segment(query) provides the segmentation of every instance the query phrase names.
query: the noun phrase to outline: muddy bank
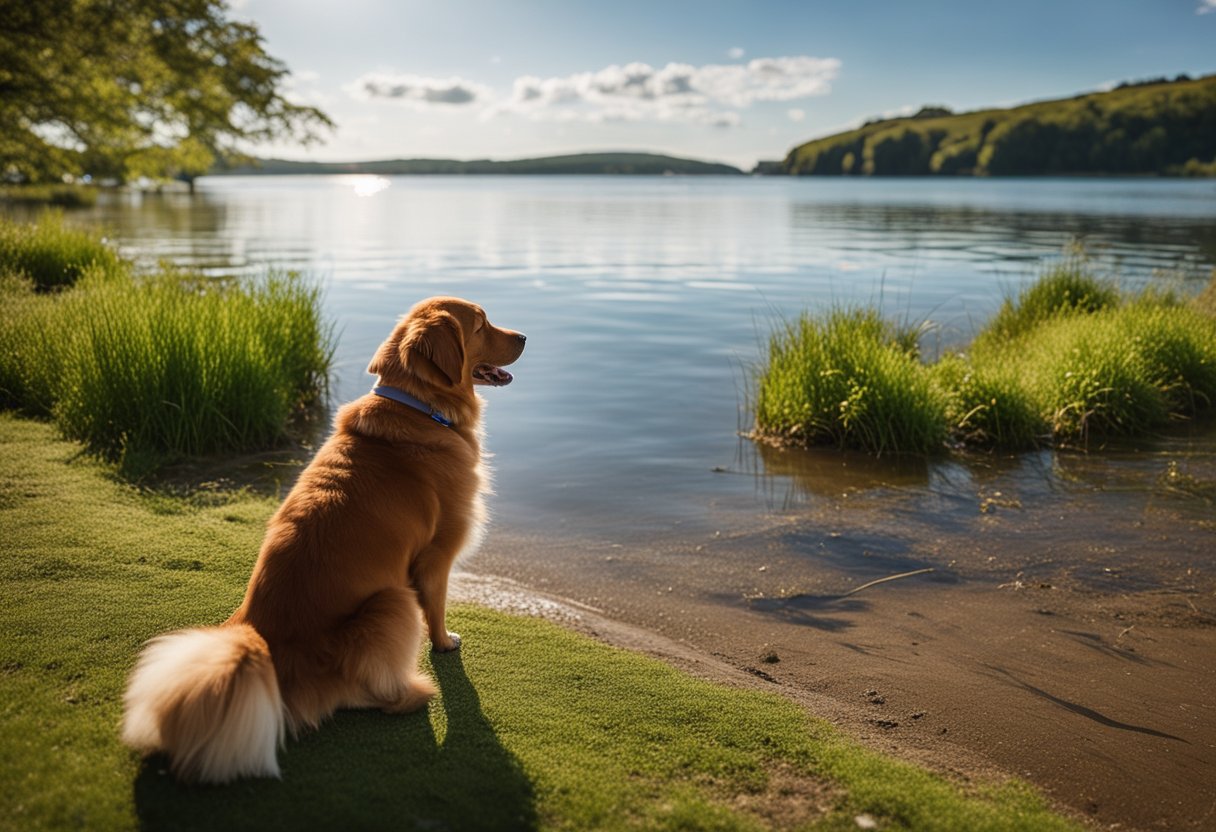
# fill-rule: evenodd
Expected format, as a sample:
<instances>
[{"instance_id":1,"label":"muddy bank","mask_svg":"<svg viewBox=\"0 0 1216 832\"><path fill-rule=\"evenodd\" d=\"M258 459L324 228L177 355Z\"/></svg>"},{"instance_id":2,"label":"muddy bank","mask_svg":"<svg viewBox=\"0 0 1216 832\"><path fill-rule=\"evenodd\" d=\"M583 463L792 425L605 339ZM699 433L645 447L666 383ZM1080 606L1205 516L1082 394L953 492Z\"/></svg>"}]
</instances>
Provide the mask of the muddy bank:
<instances>
[{"instance_id":1,"label":"muddy bank","mask_svg":"<svg viewBox=\"0 0 1216 832\"><path fill-rule=\"evenodd\" d=\"M1080 567L1102 574L1094 559L1074 550L1066 568L1049 566L1008 570L948 567L841 596L864 581L820 558L812 572L799 568L790 535L822 535L826 547L862 534L843 523L824 531L803 520L716 538L655 546L495 533L457 585L460 597L552 618L628 648L644 650L707 677L772 689L794 698L869 744L967 779L1003 772L1026 778L1071 811L1109 828L1206 830L1216 825L1216 700L1216 601L1210 579L1198 573L1185 552L1176 557L1183 576L1173 586L1148 589L1096 588L1073 578ZM881 559L880 571L924 562L907 556ZM1073 547L1065 537L1045 563L1055 564ZM976 544L1000 554L999 535ZM868 548L881 548L874 534Z\"/></svg>"}]
</instances>

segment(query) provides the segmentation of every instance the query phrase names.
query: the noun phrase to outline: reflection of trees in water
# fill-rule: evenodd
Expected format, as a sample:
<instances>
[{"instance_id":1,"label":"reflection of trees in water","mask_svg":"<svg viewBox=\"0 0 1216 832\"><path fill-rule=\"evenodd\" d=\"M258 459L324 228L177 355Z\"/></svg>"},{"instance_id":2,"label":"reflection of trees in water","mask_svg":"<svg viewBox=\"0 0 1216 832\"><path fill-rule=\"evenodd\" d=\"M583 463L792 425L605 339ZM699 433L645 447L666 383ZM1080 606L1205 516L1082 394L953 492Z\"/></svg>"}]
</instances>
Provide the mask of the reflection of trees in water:
<instances>
[{"instance_id":1,"label":"reflection of trees in water","mask_svg":"<svg viewBox=\"0 0 1216 832\"><path fill-rule=\"evenodd\" d=\"M1146 275L1154 270L1182 270L1206 277L1206 269L1216 262L1216 225L1202 218L1141 215L1103 215L1042 211L998 211L977 207L817 202L791 202L791 226L795 231L806 230L853 241L840 246L845 249L891 251L904 258L917 251L965 253L980 262L1026 263L1059 254L1072 240L1080 240L1101 267Z\"/></svg>"},{"instance_id":2,"label":"reflection of trees in water","mask_svg":"<svg viewBox=\"0 0 1216 832\"><path fill-rule=\"evenodd\" d=\"M155 193L125 192L106 192L92 210L72 213L72 220L100 226L132 249L125 252L144 265L153 265L165 259L194 268L228 270L245 265L240 240L224 234L229 209L224 200L203 192L192 194L177 192Z\"/></svg>"}]
</instances>

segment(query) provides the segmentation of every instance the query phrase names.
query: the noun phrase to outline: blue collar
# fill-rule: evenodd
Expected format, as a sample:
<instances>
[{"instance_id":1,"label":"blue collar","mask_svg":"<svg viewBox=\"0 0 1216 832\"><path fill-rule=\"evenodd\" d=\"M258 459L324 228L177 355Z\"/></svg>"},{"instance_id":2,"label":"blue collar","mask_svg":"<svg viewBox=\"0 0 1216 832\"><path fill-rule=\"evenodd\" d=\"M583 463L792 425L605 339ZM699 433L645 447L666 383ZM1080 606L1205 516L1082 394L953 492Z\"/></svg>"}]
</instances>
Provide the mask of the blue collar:
<instances>
[{"instance_id":1,"label":"blue collar","mask_svg":"<svg viewBox=\"0 0 1216 832\"><path fill-rule=\"evenodd\" d=\"M399 402L426 414L434 421L446 427L452 427L452 422L436 409L402 390L391 386L384 385L374 387L372 391L373 394Z\"/></svg>"}]
</instances>

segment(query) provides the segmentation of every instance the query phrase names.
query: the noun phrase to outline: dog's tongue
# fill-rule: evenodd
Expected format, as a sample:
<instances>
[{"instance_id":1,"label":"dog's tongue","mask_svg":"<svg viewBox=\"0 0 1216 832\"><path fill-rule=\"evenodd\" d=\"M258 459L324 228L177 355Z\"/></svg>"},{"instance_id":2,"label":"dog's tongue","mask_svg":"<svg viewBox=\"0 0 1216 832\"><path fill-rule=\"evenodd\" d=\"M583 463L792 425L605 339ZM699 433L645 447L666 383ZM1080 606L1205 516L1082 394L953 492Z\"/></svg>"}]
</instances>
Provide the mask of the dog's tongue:
<instances>
[{"instance_id":1,"label":"dog's tongue","mask_svg":"<svg viewBox=\"0 0 1216 832\"><path fill-rule=\"evenodd\" d=\"M479 364L474 368L472 373L474 382L492 386L504 386L511 383L513 377L511 373L501 368L486 364Z\"/></svg>"}]
</instances>

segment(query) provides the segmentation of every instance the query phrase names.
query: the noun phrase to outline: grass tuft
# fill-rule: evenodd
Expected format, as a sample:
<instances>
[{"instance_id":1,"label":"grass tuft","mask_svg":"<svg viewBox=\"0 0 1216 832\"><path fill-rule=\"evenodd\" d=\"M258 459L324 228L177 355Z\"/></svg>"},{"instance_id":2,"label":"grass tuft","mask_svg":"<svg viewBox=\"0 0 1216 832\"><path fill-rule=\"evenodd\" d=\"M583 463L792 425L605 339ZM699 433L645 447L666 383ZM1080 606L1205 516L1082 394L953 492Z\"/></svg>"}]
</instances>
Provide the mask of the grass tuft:
<instances>
[{"instance_id":1,"label":"grass tuft","mask_svg":"<svg viewBox=\"0 0 1216 832\"><path fill-rule=\"evenodd\" d=\"M1213 269L1208 282L1200 292L1200 293L1193 298L1192 303L1193 307L1199 311L1209 316L1216 318L1216 269Z\"/></svg>"},{"instance_id":2,"label":"grass tuft","mask_svg":"<svg viewBox=\"0 0 1216 832\"><path fill-rule=\"evenodd\" d=\"M49 205L67 208L88 207L95 205L98 199L99 188L95 186L76 184L25 184L0 187L0 203L27 205Z\"/></svg>"},{"instance_id":3,"label":"grass tuft","mask_svg":"<svg viewBox=\"0 0 1216 832\"><path fill-rule=\"evenodd\" d=\"M293 420L322 399L327 387L333 347L332 328L322 319L320 287L293 273L270 273L254 279L210 279L164 269L153 275L131 276L125 263L113 268L96 263L86 268L71 290L39 294L33 281L9 271L0 278L0 294L7 312L0 321L0 403L28 414L52 419L65 437L80 441L92 452L119 464L121 473L136 477L162 464L185 457L268 448L287 440Z\"/></svg>"},{"instance_id":4,"label":"grass tuft","mask_svg":"<svg viewBox=\"0 0 1216 832\"><path fill-rule=\"evenodd\" d=\"M1021 292L1016 299L1006 298L994 318L977 337L973 348L978 350L1020 337L1043 323L1056 318L1092 313L1117 306L1121 299L1117 286L1111 282L1098 279L1089 273L1082 255L1075 252Z\"/></svg>"},{"instance_id":5,"label":"grass tuft","mask_svg":"<svg viewBox=\"0 0 1216 832\"><path fill-rule=\"evenodd\" d=\"M0 273L22 275L29 279L38 292L70 287L88 271L97 270L108 275L128 275L131 265L121 258L114 248L94 232L72 228L65 224L60 213L46 213L37 223L21 223L0 219Z\"/></svg>"},{"instance_id":6,"label":"grass tuft","mask_svg":"<svg viewBox=\"0 0 1216 832\"><path fill-rule=\"evenodd\" d=\"M944 357L930 368L930 372L946 404L944 413L949 433L956 442L983 447L997 447L1013 450L1029 448L1041 443L1050 436L1050 430L1031 392L1026 385L1017 363L992 361L982 364L972 364L963 356L952 354Z\"/></svg>"},{"instance_id":7,"label":"grass tuft","mask_svg":"<svg viewBox=\"0 0 1216 832\"><path fill-rule=\"evenodd\" d=\"M1024 343L1011 345L996 361L1023 363L1028 384L1040 400L1040 408L1059 442L1085 441L1090 435L1127 436L1143 434L1165 426L1172 420L1190 418L1209 412L1216 401L1216 323L1187 307L1141 299L1090 317L1051 322Z\"/></svg>"},{"instance_id":8,"label":"grass tuft","mask_svg":"<svg viewBox=\"0 0 1216 832\"><path fill-rule=\"evenodd\" d=\"M759 376L756 400L758 433L765 437L803 444L830 444L861 449L877 454L895 452L926 453L938 447L945 438L941 397L916 353L916 332L884 322L874 310L838 308L818 316L804 315L771 337L768 363Z\"/></svg>"},{"instance_id":9,"label":"grass tuft","mask_svg":"<svg viewBox=\"0 0 1216 832\"><path fill-rule=\"evenodd\" d=\"M768 363L757 377L756 438L858 447L868 451L925 453L942 448L947 435L955 444L1014 450L1047 443L1085 445L1093 437L1144 435L1178 420L1199 417L1216 409L1216 318L1207 313L1208 294L1188 304L1170 292L1149 290L1124 299L1111 284L1088 275L1077 256L1051 271L1004 306L965 353L948 354L930 367L919 363L906 338L870 310L835 311L819 317L806 316L772 336Z\"/></svg>"}]
</instances>

